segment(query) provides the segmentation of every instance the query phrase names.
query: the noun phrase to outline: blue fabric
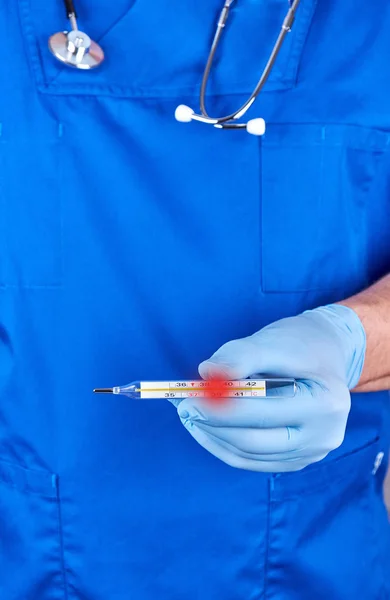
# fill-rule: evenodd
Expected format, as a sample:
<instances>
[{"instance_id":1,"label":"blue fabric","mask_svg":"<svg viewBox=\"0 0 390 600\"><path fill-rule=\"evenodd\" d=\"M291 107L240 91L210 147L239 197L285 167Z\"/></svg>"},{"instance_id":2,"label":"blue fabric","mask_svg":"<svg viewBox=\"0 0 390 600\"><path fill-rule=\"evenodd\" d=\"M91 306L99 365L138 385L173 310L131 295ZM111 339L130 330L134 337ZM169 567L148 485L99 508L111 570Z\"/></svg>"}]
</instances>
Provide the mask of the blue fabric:
<instances>
[{"instance_id":1,"label":"blue fabric","mask_svg":"<svg viewBox=\"0 0 390 600\"><path fill-rule=\"evenodd\" d=\"M174 121L173 112L180 102L196 107L202 70L221 4L216 0L181 3L78 0L81 27L102 43L108 58L100 70L88 73L63 68L47 51L47 36L66 27L60 0L4 0L0 14L0 33L8 58L0 63L0 422L0 598L6 600L309 600L380 600L390 598L389 531L380 491L385 465L372 475L376 455L389 449L388 393L354 395L345 442L323 461L296 474L271 475L231 469L198 446L181 425L173 406L163 402L130 403L126 398L93 397L92 388L140 379L195 377L197 366L227 340L250 335L268 323L342 298L366 286L390 270L389 221L390 126L388 73L390 5L377 0L357 6L355 0L302 0L297 19L266 88L249 117L263 116L269 124L265 138ZM232 15L210 83L209 113L222 114L241 103L256 81L284 17L286 0L243 0L232 5Z\"/></svg>"}]
</instances>

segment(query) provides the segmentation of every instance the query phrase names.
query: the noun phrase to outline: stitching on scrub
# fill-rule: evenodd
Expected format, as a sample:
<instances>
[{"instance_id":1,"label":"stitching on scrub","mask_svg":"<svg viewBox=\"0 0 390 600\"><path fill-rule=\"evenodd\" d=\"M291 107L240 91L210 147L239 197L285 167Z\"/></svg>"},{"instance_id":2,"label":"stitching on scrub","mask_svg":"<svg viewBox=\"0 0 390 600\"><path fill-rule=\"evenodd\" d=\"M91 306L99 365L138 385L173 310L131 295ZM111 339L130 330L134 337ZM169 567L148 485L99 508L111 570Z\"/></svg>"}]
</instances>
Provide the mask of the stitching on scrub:
<instances>
[{"instance_id":1,"label":"stitching on scrub","mask_svg":"<svg viewBox=\"0 0 390 600\"><path fill-rule=\"evenodd\" d=\"M264 568L264 600L267 600L268 582L269 556L270 548L271 526L271 513L272 497L271 499L272 474L268 480L268 494L267 513L266 528L267 526L265 543L266 543L265 551Z\"/></svg>"},{"instance_id":2,"label":"stitching on scrub","mask_svg":"<svg viewBox=\"0 0 390 600\"><path fill-rule=\"evenodd\" d=\"M60 545L60 557L61 569L64 591L64 600L68 600L69 597L68 592L67 573L66 575L65 558L64 544L63 533L63 526L61 506L60 496L59 489L59 479L57 476L56 480L57 502L58 526L58 533Z\"/></svg>"},{"instance_id":3,"label":"stitching on scrub","mask_svg":"<svg viewBox=\"0 0 390 600\"><path fill-rule=\"evenodd\" d=\"M43 83L43 72L44 74L43 66L36 40L35 39L35 31L32 23L30 19L30 14L32 10L29 0L18 0L18 4L20 9L20 19L22 28L24 24L24 31L25 35L22 35L26 59L28 61L32 68L33 73L35 73L36 79L38 86Z\"/></svg>"},{"instance_id":4,"label":"stitching on scrub","mask_svg":"<svg viewBox=\"0 0 390 600\"><path fill-rule=\"evenodd\" d=\"M59 277L60 283L56 286L63 288L64 276L64 263L65 259L64 238L64 215L63 192L63 160L61 160L61 149L60 142L61 144L64 133L64 127L62 123L58 123L58 138L57 167L58 195L59 223L60 250L59 265Z\"/></svg>"},{"instance_id":5,"label":"stitching on scrub","mask_svg":"<svg viewBox=\"0 0 390 600\"><path fill-rule=\"evenodd\" d=\"M302 33L302 38L304 38L302 42L301 50L301 60L305 51L305 45L313 26L314 17L318 6L318 0L314 0L312 4L311 11L311 16L307 19L309 19L309 23L304 35ZM302 60L298 61L295 77L294 84L296 85L299 79L299 75L301 67Z\"/></svg>"},{"instance_id":6,"label":"stitching on scrub","mask_svg":"<svg viewBox=\"0 0 390 600\"><path fill-rule=\"evenodd\" d=\"M295 52L293 46L290 52L286 65L286 72L288 73L290 68L294 71L294 64L291 68L290 65L294 57L296 64L295 76L291 78L295 86L298 79L298 74L300 67L305 45L313 20L318 0L311 0L311 2L305 4L304 2L302 7L301 5L302 17L302 27L296 35L295 44ZM304 13L305 9L307 13Z\"/></svg>"},{"instance_id":7,"label":"stitching on scrub","mask_svg":"<svg viewBox=\"0 0 390 600\"><path fill-rule=\"evenodd\" d=\"M96 100L97 96L106 97L113 97L119 100L124 99L141 100L145 99L152 100L158 100L165 99L177 102L177 95L185 96L180 100L189 102L195 99L198 100L199 93L199 89L195 86L188 88L168 90L166 89L153 89L153 93L149 93L148 91L138 90L136 94L130 94L125 91L131 89L115 85L111 85L99 86L99 84L84 86L73 84L67 84L65 91L60 85L58 90L46 88L43 84L39 85L39 91L54 97L71 96L92 99ZM213 98L246 97L246 91L230 91L232 92L209 93L207 98ZM114 91L119 89L121 93Z\"/></svg>"},{"instance_id":8,"label":"stitching on scrub","mask_svg":"<svg viewBox=\"0 0 390 600\"><path fill-rule=\"evenodd\" d=\"M319 214L322 214L324 205L326 201L324 198L324 182L326 178L325 175L325 144L322 144L320 150L319 178L319 186L317 200L318 204L317 205ZM321 241L323 237L323 227L318 227L317 230L315 243L315 247L321 247ZM321 132L322 137L325 142L325 129L322 127Z\"/></svg>"},{"instance_id":9,"label":"stitching on scrub","mask_svg":"<svg viewBox=\"0 0 390 600\"><path fill-rule=\"evenodd\" d=\"M199 84L181 88L160 88L152 87L151 89L133 88L116 85L102 84L92 84L61 83L50 86L44 83L41 77L38 87L39 91L50 95L67 96L105 96L119 98L143 98L154 99L169 98L177 100L178 95L182 96L199 97ZM215 97L242 96L246 97L251 91L251 85L241 83L235 87L233 82L231 90L208 94L209 98ZM294 81L286 78L275 87L271 81L268 87L268 92L282 91L293 87ZM184 97L180 99L184 102ZM236 88L240 88L239 92Z\"/></svg>"},{"instance_id":10,"label":"stitching on scrub","mask_svg":"<svg viewBox=\"0 0 390 600\"><path fill-rule=\"evenodd\" d=\"M0 217L1 221L0 226L0 233L2 245L0 249L5 251L0 253L0 287L2 290L5 286L4 284L5 278L5 274L6 266L4 262L5 256L7 256L6 246L5 225L5 202L3 188L2 173L4 172L3 159L3 147L5 143L1 138L3 131L3 125L4 124L0 123Z\"/></svg>"},{"instance_id":11,"label":"stitching on scrub","mask_svg":"<svg viewBox=\"0 0 390 600\"><path fill-rule=\"evenodd\" d=\"M376 477L373 475L369 491L369 500L367 497L367 509L370 517L368 525L372 549L376 547L376 541L382 533L378 527L377 501L376 482ZM379 565L381 586L379 598L387 599L389 596L384 595L385 590L386 572L384 568L383 560L380 560L380 565ZM383 515L385 519L387 513L385 505L383 503ZM375 553L375 558L378 556Z\"/></svg>"},{"instance_id":12,"label":"stitching on scrub","mask_svg":"<svg viewBox=\"0 0 390 600\"><path fill-rule=\"evenodd\" d=\"M3 254L2 258L3 262L3 268L0 272L1 286L2 289L6 289L6 283L8 276L8 268L9 264L7 259L5 258L9 256L8 245L8 239L6 221L7 223L7 209L5 201L5 196L4 187L1 185L2 183L0 179L0 205L2 225L2 238L3 248L2 246ZM5 152L4 148L6 143L3 139L0 142L0 148L2 151L0 154L0 168L1 166L4 173L4 167L3 152ZM1 133L4 131L1 129Z\"/></svg>"},{"instance_id":13,"label":"stitching on scrub","mask_svg":"<svg viewBox=\"0 0 390 600\"><path fill-rule=\"evenodd\" d=\"M374 146L364 146L363 142L361 145L348 143L348 139L344 142L316 142L304 143L300 142L294 143L289 140L289 143L284 145L284 148L297 149L318 148L322 147L329 148L346 148L351 150L355 150L364 151L368 154L375 152L380 152L384 153L387 148L388 142L386 142L382 145ZM267 147L280 148L280 142L273 142L267 141Z\"/></svg>"},{"instance_id":14,"label":"stitching on scrub","mask_svg":"<svg viewBox=\"0 0 390 600\"><path fill-rule=\"evenodd\" d=\"M323 144L314 142L309 144L291 143L286 144L283 148L296 149L307 149L308 147L313 148L319 148L323 147L331 149L332 148L345 148L351 150L355 150L364 151L368 154L375 152L385 152L387 146L373 147L363 147L363 145L349 144L348 142L344 143L328 143ZM271 143L267 142L267 147L280 147L280 144L276 143Z\"/></svg>"},{"instance_id":15,"label":"stitching on scrub","mask_svg":"<svg viewBox=\"0 0 390 600\"><path fill-rule=\"evenodd\" d=\"M18 285L16 284L0 283L0 287L3 289L10 289L17 290L22 288L26 290L43 290L41 289L50 290L58 290L62 288L62 283L60 282L57 284L44 284L40 285L36 284L32 285L28 284L22 284Z\"/></svg>"},{"instance_id":16,"label":"stitching on scrub","mask_svg":"<svg viewBox=\"0 0 390 600\"><path fill-rule=\"evenodd\" d=\"M263 158L262 154L263 150L263 141L261 135L258 140L259 144L259 153L258 157L259 161L259 195L260 199L259 204L259 232L260 236L259 243L259 283L260 289L262 292L264 288L263 285L263 245L263 187L262 164Z\"/></svg>"}]
</instances>

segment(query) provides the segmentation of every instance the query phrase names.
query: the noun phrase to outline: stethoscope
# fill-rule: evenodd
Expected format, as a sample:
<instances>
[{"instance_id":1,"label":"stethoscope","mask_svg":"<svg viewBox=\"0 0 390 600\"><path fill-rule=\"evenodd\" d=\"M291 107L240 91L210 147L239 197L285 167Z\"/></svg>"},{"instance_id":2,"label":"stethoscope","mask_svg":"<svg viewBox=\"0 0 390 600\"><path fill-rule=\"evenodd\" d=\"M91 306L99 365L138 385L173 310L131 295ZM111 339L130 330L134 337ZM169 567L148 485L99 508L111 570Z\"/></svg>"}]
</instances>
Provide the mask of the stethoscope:
<instances>
[{"instance_id":1,"label":"stethoscope","mask_svg":"<svg viewBox=\"0 0 390 600\"><path fill-rule=\"evenodd\" d=\"M53 35L49 39L49 47L54 56L59 60L68 66L88 70L98 66L104 61L104 53L101 47L86 34L78 29L76 12L74 6L73 0L63 0L66 10L66 14L71 26L71 31L59 32Z\"/></svg>"},{"instance_id":2,"label":"stethoscope","mask_svg":"<svg viewBox=\"0 0 390 600\"><path fill-rule=\"evenodd\" d=\"M289 0L289 7L283 22L281 30L258 82L251 94L242 106L227 116L211 118L206 109L205 100L207 85L215 55L228 19L230 7L234 0L225 0L203 74L199 98L200 114L196 113L191 107L182 104L177 107L175 113L176 121L185 122L197 121L208 124L220 129L245 129L248 133L259 136L264 134L266 125L263 118L254 118L245 123L235 123L236 120L241 119L253 104L267 81L287 34L291 30L300 0ZM71 30L54 34L49 40L49 48L55 57L68 66L88 70L98 66L104 61L104 53L101 47L86 34L78 29L77 20L73 0L63 0L65 5L67 17L71 26Z\"/></svg>"}]
</instances>

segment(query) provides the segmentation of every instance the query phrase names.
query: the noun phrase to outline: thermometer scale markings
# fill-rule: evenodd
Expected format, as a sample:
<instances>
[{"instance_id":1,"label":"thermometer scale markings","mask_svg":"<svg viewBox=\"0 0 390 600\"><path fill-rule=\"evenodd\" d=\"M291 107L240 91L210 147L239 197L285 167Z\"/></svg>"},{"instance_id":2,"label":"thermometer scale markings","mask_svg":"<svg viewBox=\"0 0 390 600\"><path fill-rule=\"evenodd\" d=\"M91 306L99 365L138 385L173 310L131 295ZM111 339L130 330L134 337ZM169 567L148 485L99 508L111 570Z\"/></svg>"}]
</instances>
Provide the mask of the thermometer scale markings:
<instances>
[{"instance_id":1,"label":"thermometer scale markings","mask_svg":"<svg viewBox=\"0 0 390 600\"><path fill-rule=\"evenodd\" d=\"M243 381L228 381L221 384L224 388L223 392L213 392L214 382L202 381L183 381L161 382L141 382L139 387L136 391L140 393L140 398L156 398L163 394L167 397L174 398L183 398L189 395L203 396L208 395L219 397L246 396L266 396L266 390L265 382L261 380L245 380Z\"/></svg>"}]
</instances>

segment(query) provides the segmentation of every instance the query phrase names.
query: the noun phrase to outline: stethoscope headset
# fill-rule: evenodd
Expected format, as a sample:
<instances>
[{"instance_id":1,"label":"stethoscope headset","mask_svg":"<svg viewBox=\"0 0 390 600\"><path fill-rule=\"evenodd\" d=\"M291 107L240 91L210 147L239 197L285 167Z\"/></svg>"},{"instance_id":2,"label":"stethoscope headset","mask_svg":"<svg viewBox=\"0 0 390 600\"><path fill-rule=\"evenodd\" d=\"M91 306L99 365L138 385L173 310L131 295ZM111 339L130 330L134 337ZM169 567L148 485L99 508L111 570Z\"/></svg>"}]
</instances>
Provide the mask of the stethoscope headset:
<instances>
[{"instance_id":1,"label":"stethoscope headset","mask_svg":"<svg viewBox=\"0 0 390 600\"><path fill-rule=\"evenodd\" d=\"M287 34L291 31L295 16L300 0L289 0L289 6L279 34L268 60L259 80L251 94L242 106L229 115L221 117L211 117L206 110L205 100L207 85L215 55L228 19L230 7L234 0L225 0L203 74L199 98L200 110L199 115L190 107L182 104L176 108L175 117L178 121L183 122L199 121L221 129L245 129L249 133L255 135L263 135L265 131L265 121L261 118L255 118L243 123L233 122L242 118L253 104L267 81ZM73 0L63 0L66 10L66 14L71 26L71 30L57 33L49 38L49 48L55 57L68 66L87 70L98 67L104 61L104 53L101 47L86 34L78 29L76 12L74 6Z\"/></svg>"}]
</instances>

